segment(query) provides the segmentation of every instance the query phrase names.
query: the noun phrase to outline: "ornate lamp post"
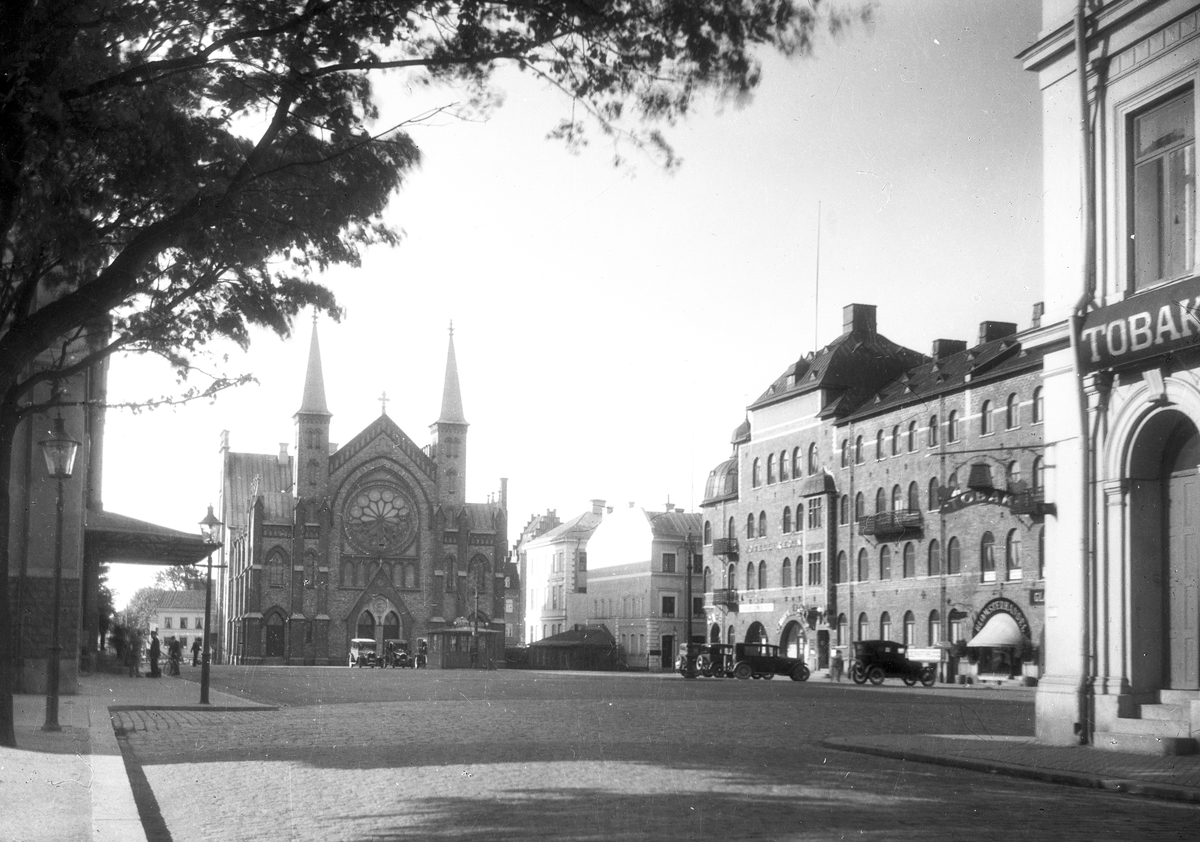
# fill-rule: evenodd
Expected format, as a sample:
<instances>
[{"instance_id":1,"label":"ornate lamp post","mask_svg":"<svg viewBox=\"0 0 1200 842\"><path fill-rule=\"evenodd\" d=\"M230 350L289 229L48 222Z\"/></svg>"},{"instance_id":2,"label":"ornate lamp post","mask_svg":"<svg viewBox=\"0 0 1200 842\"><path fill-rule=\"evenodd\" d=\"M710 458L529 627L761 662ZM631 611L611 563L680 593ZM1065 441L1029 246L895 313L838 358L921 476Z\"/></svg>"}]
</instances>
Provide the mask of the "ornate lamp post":
<instances>
[{"instance_id":1,"label":"ornate lamp post","mask_svg":"<svg viewBox=\"0 0 1200 842\"><path fill-rule=\"evenodd\" d=\"M49 475L57 481L55 557L51 639L47 664L47 689L45 719L42 731L61 731L58 720L59 683L61 642L60 638L63 553L63 530L64 494L63 481L72 477L75 459L81 443L67 436L62 418L60 414L55 420L51 437L40 442Z\"/></svg>"},{"instance_id":2,"label":"ornate lamp post","mask_svg":"<svg viewBox=\"0 0 1200 842\"><path fill-rule=\"evenodd\" d=\"M202 634L202 667L200 687L200 704L205 705L209 704L210 650L209 638L210 634L211 602L212 568L212 553L222 548L222 523L214 514L212 505L209 505L206 516L200 523L202 536L209 549L206 562L206 588L204 618L204 628Z\"/></svg>"}]
</instances>

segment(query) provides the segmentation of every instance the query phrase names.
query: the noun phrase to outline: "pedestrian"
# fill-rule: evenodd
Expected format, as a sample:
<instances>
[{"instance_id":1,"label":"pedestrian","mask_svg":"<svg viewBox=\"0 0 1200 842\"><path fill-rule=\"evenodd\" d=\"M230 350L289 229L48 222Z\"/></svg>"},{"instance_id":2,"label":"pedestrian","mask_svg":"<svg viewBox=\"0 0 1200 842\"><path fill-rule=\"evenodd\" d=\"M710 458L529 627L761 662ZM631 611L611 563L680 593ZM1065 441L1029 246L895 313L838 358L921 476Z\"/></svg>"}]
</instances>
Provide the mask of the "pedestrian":
<instances>
[{"instance_id":1,"label":"pedestrian","mask_svg":"<svg viewBox=\"0 0 1200 842\"><path fill-rule=\"evenodd\" d=\"M192 661L192 666L194 667L199 665L201 646L201 641L199 637L195 638L191 648L193 660Z\"/></svg>"},{"instance_id":2,"label":"pedestrian","mask_svg":"<svg viewBox=\"0 0 1200 842\"><path fill-rule=\"evenodd\" d=\"M149 677L154 678L162 677L158 664L161 654L161 647L156 630L152 630L149 651L149 658L150 668Z\"/></svg>"},{"instance_id":3,"label":"pedestrian","mask_svg":"<svg viewBox=\"0 0 1200 842\"><path fill-rule=\"evenodd\" d=\"M168 648L170 668L170 674L176 676L180 674L179 668L182 656L182 645L178 638L173 636L168 644Z\"/></svg>"},{"instance_id":4,"label":"pedestrian","mask_svg":"<svg viewBox=\"0 0 1200 842\"><path fill-rule=\"evenodd\" d=\"M130 677L140 677L140 664L142 653L142 640L139 633L136 630L130 629L127 634L125 654L125 663L128 669L128 673Z\"/></svg>"},{"instance_id":5,"label":"pedestrian","mask_svg":"<svg viewBox=\"0 0 1200 842\"><path fill-rule=\"evenodd\" d=\"M831 660L830 671L833 680L837 682L841 681L843 666L843 660L840 651L835 649Z\"/></svg>"}]
</instances>

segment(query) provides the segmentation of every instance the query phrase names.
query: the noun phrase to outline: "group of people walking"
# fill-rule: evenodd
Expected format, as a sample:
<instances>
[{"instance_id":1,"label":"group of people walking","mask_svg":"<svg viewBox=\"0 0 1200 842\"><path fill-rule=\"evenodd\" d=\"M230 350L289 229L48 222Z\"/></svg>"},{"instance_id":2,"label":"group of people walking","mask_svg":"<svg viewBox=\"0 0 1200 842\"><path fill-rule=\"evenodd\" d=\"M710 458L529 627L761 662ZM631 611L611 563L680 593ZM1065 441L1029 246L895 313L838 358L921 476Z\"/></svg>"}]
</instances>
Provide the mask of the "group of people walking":
<instances>
[{"instance_id":1,"label":"group of people walking","mask_svg":"<svg viewBox=\"0 0 1200 842\"><path fill-rule=\"evenodd\" d=\"M127 667L129 676L136 677L141 675L142 639L138 632L118 626L110 636L110 642L114 651ZM156 678L161 677L162 673L160 662L162 655L162 645L157 632L152 630L147 651L149 666L147 677ZM166 666L169 675L179 675L183 656L183 646L177 638L172 637L167 644L167 659ZM198 636L191 645L192 667L201 665L202 642Z\"/></svg>"}]
</instances>

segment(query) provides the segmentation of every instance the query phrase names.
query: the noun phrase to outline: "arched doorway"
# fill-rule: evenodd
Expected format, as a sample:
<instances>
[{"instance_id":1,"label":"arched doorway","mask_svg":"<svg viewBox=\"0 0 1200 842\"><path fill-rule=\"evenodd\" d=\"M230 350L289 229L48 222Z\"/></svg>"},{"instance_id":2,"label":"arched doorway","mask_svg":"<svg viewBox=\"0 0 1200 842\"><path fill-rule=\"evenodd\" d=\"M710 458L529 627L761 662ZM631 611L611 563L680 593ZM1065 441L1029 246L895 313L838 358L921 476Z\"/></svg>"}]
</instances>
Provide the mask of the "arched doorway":
<instances>
[{"instance_id":1,"label":"arched doorway","mask_svg":"<svg viewBox=\"0 0 1200 842\"><path fill-rule=\"evenodd\" d=\"M719 624L713 624L709 633L710 643L716 644L721 642L721 630Z\"/></svg>"},{"instance_id":2,"label":"arched doorway","mask_svg":"<svg viewBox=\"0 0 1200 842\"><path fill-rule=\"evenodd\" d=\"M364 610L357 620L355 638L366 638L375 639L375 618L371 612Z\"/></svg>"},{"instance_id":3,"label":"arched doorway","mask_svg":"<svg viewBox=\"0 0 1200 842\"><path fill-rule=\"evenodd\" d=\"M804 658L804 637L803 628L799 622L791 621L784 628L780 638L780 653L793 658Z\"/></svg>"},{"instance_id":4,"label":"arched doorway","mask_svg":"<svg viewBox=\"0 0 1200 842\"><path fill-rule=\"evenodd\" d=\"M284 658L284 620L278 612L272 612L266 619L264 649L264 656L270 658Z\"/></svg>"},{"instance_id":5,"label":"arched doorway","mask_svg":"<svg viewBox=\"0 0 1200 842\"><path fill-rule=\"evenodd\" d=\"M768 643L769 641L766 630L762 623L756 621L748 627L745 638L745 642L750 643Z\"/></svg>"},{"instance_id":6,"label":"arched doorway","mask_svg":"<svg viewBox=\"0 0 1200 842\"><path fill-rule=\"evenodd\" d=\"M1193 421L1174 409L1153 414L1138 433L1129 458L1129 514L1131 577L1132 653L1131 682L1135 689L1162 688L1188 690L1200 689L1200 470L1200 436Z\"/></svg>"}]
</instances>

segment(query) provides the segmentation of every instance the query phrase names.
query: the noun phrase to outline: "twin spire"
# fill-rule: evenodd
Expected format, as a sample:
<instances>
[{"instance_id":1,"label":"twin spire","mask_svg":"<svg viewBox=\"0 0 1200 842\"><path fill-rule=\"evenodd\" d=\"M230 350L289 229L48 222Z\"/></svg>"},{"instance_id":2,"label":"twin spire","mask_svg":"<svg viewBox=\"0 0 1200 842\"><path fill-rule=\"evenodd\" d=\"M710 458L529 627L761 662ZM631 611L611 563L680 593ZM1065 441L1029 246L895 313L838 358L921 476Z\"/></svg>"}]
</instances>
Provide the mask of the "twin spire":
<instances>
[{"instance_id":1,"label":"twin spire","mask_svg":"<svg viewBox=\"0 0 1200 842\"><path fill-rule=\"evenodd\" d=\"M310 414L331 415L327 407L316 320L314 314L313 329L310 346L302 404L297 414ZM467 424L462 407L462 400L453 341L453 325L451 321L449 331L450 336L441 410L438 423ZM381 413L386 414L386 393L383 394Z\"/></svg>"}]
</instances>

